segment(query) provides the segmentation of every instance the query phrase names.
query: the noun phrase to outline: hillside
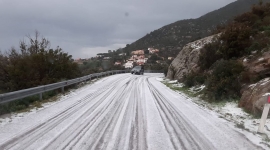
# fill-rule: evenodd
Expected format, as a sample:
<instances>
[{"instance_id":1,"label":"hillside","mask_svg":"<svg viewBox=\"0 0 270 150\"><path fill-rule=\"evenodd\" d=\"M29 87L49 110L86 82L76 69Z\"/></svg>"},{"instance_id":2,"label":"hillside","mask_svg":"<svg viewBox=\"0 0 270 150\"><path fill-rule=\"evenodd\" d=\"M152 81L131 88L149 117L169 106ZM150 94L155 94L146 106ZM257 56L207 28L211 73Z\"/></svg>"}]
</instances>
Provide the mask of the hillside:
<instances>
[{"instance_id":1,"label":"hillside","mask_svg":"<svg viewBox=\"0 0 270 150\"><path fill-rule=\"evenodd\" d=\"M164 57L172 56L176 56L183 46L188 43L195 40L211 35L212 31L215 29L217 25L222 25L226 24L230 19L231 21L233 17L248 11L252 5L258 3L258 0L239 0L224 7L206 14L196 19L192 19L182 20L176 22L165 26L150 33L131 44L128 44L123 50L128 53L133 50L140 49L145 49L149 47L159 48L161 51L160 55ZM270 0L264 0L264 2L270 2Z\"/></svg>"},{"instance_id":2,"label":"hillside","mask_svg":"<svg viewBox=\"0 0 270 150\"><path fill-rule=\"evenodd\" d=\"M207 101L239 100L239 106L252 113L259 116L262 111L263 105L267 102L266 99L270 92L270 41L270 3L254 5L250 11L237 16L233 21L229 23L221 29L216 31L221 33L187 44L178 54L169 67L167 78L171 79L175 79L184 83L186 87L200 86L204 84L205 88L202 93L204 99L209 100Z\"/></svg>"}]
</instances>

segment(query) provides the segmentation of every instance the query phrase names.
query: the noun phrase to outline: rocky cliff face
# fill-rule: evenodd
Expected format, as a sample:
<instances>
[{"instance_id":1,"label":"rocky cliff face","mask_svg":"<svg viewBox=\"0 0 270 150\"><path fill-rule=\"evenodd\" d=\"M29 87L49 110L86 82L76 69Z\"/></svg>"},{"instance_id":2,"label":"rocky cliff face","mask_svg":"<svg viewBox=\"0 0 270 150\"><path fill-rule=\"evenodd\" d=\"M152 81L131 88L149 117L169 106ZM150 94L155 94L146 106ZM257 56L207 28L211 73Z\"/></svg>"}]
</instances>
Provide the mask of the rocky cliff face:
<instances>
[{"instance_id":1,"label":"rocky cliff face","mask_svg":"<svg viewBox=\"0 0 270 150\"><path fill-rule=\"evenodd\" d=\"M188 44L181 50L177 56L173 61L169 67L167 75L167 78L171 79L176 79L181 81L184 75L191 72L195 72L199 71L199 68L198 63L199 59L200 51L205 44L210 43L213 39L215 37L219 35L214 35L196 41Z\"/></svg>"},{"instance_id":2,"label":"rocky cliff face","mask_svg":"<svg viewBox=\"0 0 270 150\"><path fill-rule=\"evenodd\" d=\"M268 95L270 95L270 78L266 78L260 81L255 84L250 85L244 90L243 91L241 99L239 103L239 107L243 107L244 108L253 114L260 114L263 110L264 104L266 104Z\"/></svg>"},{"instance_id":3,"label":"rocky cliff face","mask_svg":"<svg viewBox=\"0 0 270 150\"><path fill-rule=\"evenodd\" d=\"M270 78L265 78L254 84L249 85L242 89L242 95L239 103L239 107L242 107L254 114L259 114L262 112L264 104L268 103L267 102L267 96L270 95ZM254 76L265 77L269 77L270 75L270 53L269 49L264 49L265 52L260 55L261 54L256 54L256 51L253 52L253 54L245 58L243 58L243 64L247 69L250 77L256 77ZM258 55L257 57L253 55Z\"/></svg>"}]
</instances>

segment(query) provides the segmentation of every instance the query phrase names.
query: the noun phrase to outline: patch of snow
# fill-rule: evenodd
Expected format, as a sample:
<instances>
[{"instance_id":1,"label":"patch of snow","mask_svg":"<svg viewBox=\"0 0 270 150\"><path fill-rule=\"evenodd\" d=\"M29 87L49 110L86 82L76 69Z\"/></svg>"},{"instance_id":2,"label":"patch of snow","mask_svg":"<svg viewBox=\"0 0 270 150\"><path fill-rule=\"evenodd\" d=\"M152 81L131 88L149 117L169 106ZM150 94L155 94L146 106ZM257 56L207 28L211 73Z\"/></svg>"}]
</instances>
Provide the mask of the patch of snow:
<instances>
[{"instance_id":1,"label":"patch of snow","mask_svg":"<svg viewBox=\"0 0 270 150\"><path fill-rule=\"evenodd\" d=\"M259 134L257 134L258 126L259 128L260 119L255 118L249 114L243 111L243 109L238 107L238 103L236 102L226 102L224 106L212 105L206 102L202 102L202 100L191 100L194 102L217 113L218 113L220 117L232 123L233 123L235 129L245 135L248 139L254 143L254 144L259 145L267 149L266 145L264 144L270 144L270 143L265 141L265 137L263 137ZM270 125L270 120L268 119L267 118L266 124L265 135L267 135L267 137L270 137L270 130L266 130ZM239 125L242 127L237 127Z\"/></svg>"},{"instance_id":2,"label":"patch of snow","mask_svg":"<svg viewBox=\"0 0 270 150\"><path fill-rule=\"evenodd\" d=\"M258 61L263 61L265 59L263 58L259 58Z\"/></svg>"},{"instance_id":3,"label":"patch of snow","mask_svg":"<svg viewBox=\"0 0 270 150\"><path fill-rule=\"evenodd\" d=\"M173 81L169 81L168 83L173 84L177 83L179 81L175 80L171 80Z\"/></svg>"},{"instance_id":4,"label":"patch of snow","mask_svg":"<svg viewBox=\"0 0 270 150\"><path fill-rule=\"evenodd\" d=\"M267 78L263 79L261 82L260 80L261 85L264 85L270 81L270 78Z\"/></svg>"},{"instance_id":5,"label":"patch of snow","mask_svg":"<svg viewBox=\"0 0 270 150\"><path fill-rule=\"evenodd\" d=\"M266 93L261 96L269 96L270 94L270 93Z\"/></svg>"},{"instance_id":6,"label":"patch of snow","mask_svg":"<svg viewBox=\"0 0 270 150\"><path fill-rule=\"evenodd\" d=\"M250 53L255 54L257 53L257 51L253 51Z\"/></svg>"},{"instance_id":7,"label":"patch of snow","mask_svg":"<svg viewBox=\"0 0 270 150\"><path fill-rule=\"evenodd\" d=\"M182 83L178 83L173 86L177 87L181 87L179 88L184 87L184 84Z\"/></svg>"},{"instance_id":8,"label":"patch of snow","mask_svg":"<svg viewBox=\"0 0 270 150\"><path fill-rule=\"evenodd\" d=\"M202 86L195 86L190 88L189 91L195 92L199 92L205 88L205 85L200 85Z\"/></svg>"},{"instance_id":9,"label":"patch of snow","mask_svg":"<svg viewBox=\"0 0 270 150\"><path fill-rule=\"evenodd\" d=\"M184 97L192 102L196 104L203 109L208 110L212 112L217 114L219 117L224 119L230 122L232 127L236 130L240 132L248 138L253 143L257 145L259 145L266 149L269 149L270 143L268 139L269 136L270 138L270 119L266 119L265 130L265 135L257 134L257 131L260 123L260 119L255 118L251 115L247 113L241 108L238 107L238 103L236 102L227 102L222 105L223 104L212 104L202 100L201 99L197 97L193 98L188 97L187 95L179 91L175 91ZM269 79L263 79L263 84L270 81ZM194 92L195 87L193 87L189 89L190 91ZM270 95L270 93L266 93L262 96L265 96ZM257 84L253 84L248 87L253 87ZM204 89L204 86L200 87ZM175 86L176 84L172 85ZM177 83L180 84L182 83Z\"/></svg>"},{"instance_id":10,"label":"patch of snow","mask_svg":"<svg viewBox=\"0 0 270 150\"><path fill-rule=\"evenodd\" d=\"M246 57L243 61L243 62L247 62L248 60Z\"/></svg>"},{"instance_id":11,"label":"patch of snow","mask_svg":"<svg viewBox=\"0 0 270 150\"><path fill-rule=\"evenodd\" d=\"M256 86L258 84L253 84L249 85L249 88L252 88Z\"/></svg>"},{"instance_id":12,"label":"patch of snow","mask_svg":"<svg viewBox=\"0 0 270 150\"><path fill-rule=\"evenodd\" d=\"M205 44L212 43L213 42L213 38L217 36L220 36L220 34L218 34L216 35L207 37L193 42L188 44L188 46L189 46L194 49L201 49Z\"/></svg>"}]
</instances>

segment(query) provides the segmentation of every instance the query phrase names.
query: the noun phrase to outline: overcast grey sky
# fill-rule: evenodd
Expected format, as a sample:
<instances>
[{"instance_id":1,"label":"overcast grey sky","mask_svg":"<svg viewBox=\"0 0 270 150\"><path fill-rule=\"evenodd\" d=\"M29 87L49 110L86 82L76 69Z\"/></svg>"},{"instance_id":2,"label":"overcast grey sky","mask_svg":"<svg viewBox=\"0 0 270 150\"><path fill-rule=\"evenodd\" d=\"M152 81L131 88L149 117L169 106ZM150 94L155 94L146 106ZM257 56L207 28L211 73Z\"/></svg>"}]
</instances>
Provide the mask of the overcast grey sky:
<instances>
[{"instance_id":1,"label":"overcast grey sky","mask_svg":"<svg viewBox=\"0 0 270 150\"><path fill-rule=\"evenodd\" d=\"M86 58L95 56L97 53L106 52L110 49L112 50L120 48L135 41L148 33L165 25L184 19L197 18L209 12L220 8L236 0L0 0L0 49L2 52L8 50L13 46L18 48L19 41L25 39L26 35L34 35L35 30L38 30L43 37L48 38L51 42L51 48L59 46L66 52L74 56L72 58Z\"/></svg>"}]
</instances>

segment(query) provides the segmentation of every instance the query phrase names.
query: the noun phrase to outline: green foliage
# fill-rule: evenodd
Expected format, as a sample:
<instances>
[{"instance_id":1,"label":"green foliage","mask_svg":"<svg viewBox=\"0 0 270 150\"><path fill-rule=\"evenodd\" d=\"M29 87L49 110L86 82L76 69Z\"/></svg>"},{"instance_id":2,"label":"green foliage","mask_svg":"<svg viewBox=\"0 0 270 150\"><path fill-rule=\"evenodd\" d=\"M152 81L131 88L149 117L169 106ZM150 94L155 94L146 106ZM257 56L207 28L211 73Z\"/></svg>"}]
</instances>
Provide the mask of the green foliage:
<instances>
[{"instance_id":1,"label":"green foliage","mask_svg":"<svg viewBox=\"0 0 270 150\"><path fill-rule=\"evenodd\" d=\"M228 24L218 29L222 34L211 43L205 45L201 51L199 59L199 64L202 72L210 72L207 77L206 84L206 95L210 100L215 101L219 101L223 99L238 98L240 95L241 84L245 83L250 83L262 78L261 75L250 75L250 73L244 70L244 66L235 60L243 56L250 55L252 51L257 51L259 52L268 47L270 42L269 34L270 28L269 29L270 17L270 3L263 5L257 5L253 6L252 11L243 14L235 17L234 22ZM190 86L194 86L194 80L195 76L191 74L187 78L186 85Z\"/></svg>"},{"instance_id":2,"label":"green foliage","mask_svg":"<svg viewBox=\"0 0 270 150\"><path fill-rule=\"evenodd\" d=\"M224 32L223 32L219 38L219 40L222 44L218 47L218 51L224 59L230 59L234 57L240 57L246 54L247 54L245 50L246 48L250 46L251 42L250 36L252 36L252 29L243 24L240 24L236 23L234 24L230 24L226 27Z\"/></svg>"},{"instance_id":3,"label":"green foliage","mask_svg":"<svg viewBox=\"0 0 270 150\"><path fill-rule=\"evenodd\" d=\"M183 84L184 82L185 86L190 87L197 85L201 85L204 84L204 83L206 79L206 75L198 73L196 73L192 72L192 73L185 75L183 80L184 80Z\"/></svg>"},{"instance_id":4,"label":"green foliage","mask_svg":"<svg viewBox=\"0 0 270 150\"><path fill-rule=\"evenodd\" d=\"M162 60L162 58L155 54L151 55L151 56L147 61L147 63L156 63L157 60Z\"/></svg>"},{"instance_id":5,"label":"green foliage","mask_svg":"<svg viewBox=\"0 0 270 150\"><path fill-rule=\"evenodd\" d=\"M209 99L215 101L219 101L223 99L227 99L232 98L234 99L239 97L240 95L241 84L240 81L240 76L239 78L240 73L244 71L244 68L241 63L238 62L234 60L219 60L214 64L212 68L213 70L211 74L207 79L206 86L206 93Z\"/></svg>"},{"instance_id":6,"label":"green foliage","mask_svg":"<svg viewBox=\"0 0 270 150\"><path fill-rule=\"evenodd\" d=\"M205 45L200 56L200 67L203 69L208 69L216 61L221 58L227 60L234 58L238 58L251 53L251 51L260 50L266 47L270 41L269 36L270 27L269 29L270 17L270 3L263 5L255 5L251 11L235 17L234 21L218 31L223 33L213 42L209 44ZM260 32L264 30L264 33Z\"/></svg>"},{"instance_id":7,"label":"green foliage","mask_svg":"<svg viewBox=\"0 0 270 150\"><path fill-rule=\"evenodd\" d=\"M177 85L166 82L163 82L166 86L175 91L179 91L186 94L191 97L196 97L200 95L201 93L202 95L202 91L197 92L199 91L192 91L186 86L180 87L182 86L177 86Z\"/></svg>"},{"instance_id":8,"label":"green foliage","mask_svg":"<svg viewBox=\"0 0 270 150\"><path fill-rule=\"evenodd\" d=\"M2 104L0 104L0 115L2 115L8 113L20 111L25 110L31 106L40 107L41 107L41 104L39 104L43 101L45 101L50 98L56 95L58 93L55 90L54 91L50 91L43 93L43 99L41 102L39 99L39 95L30 96L25 98L14 101L8 103Z\"/></svg>"},{"instance_id":9,"label":"green foliage","mask_svg":"<svg viewBox=\"0 0 270 150\"><path fill-rule=\"evenodd\" d=\"M213 64L218 60L223 57L219 53L217 49L219 46L219 42L216 41L210 44L206 44L202 50L201 51L199 58L199 65L201 69L202 70L209 69L212 65Z\"/></svg>"},{"instance_id":10,"label":"green foliage","mask_svg":"<svg viewBox=\"0 0 270 150\"><path fill-rule=\"evenodd\" d=\"M114 65L115 60L116 61L123 62L122 58L123 59L125 59L125 57L121 58L122 59L118 58L112 56L112 58L108 60L98 59L93 59L85 61L82 65L79 65L79 69L83 76L84 75L88 75L94 73L106 71L111 70L122 70L125 68L121 65ZM111 52L110 54L114 53L115 52Z\"/></svg>"},{"instance_id":11,"label":"green foliage","mask_svg":"<svg viewBox=\"0 0 270 150\"><path fill-rule=\"evenodd\" d=\"M162 64L157 63L153 64L145 64L144 68L146 69L144 70L162 70L166 69L167 65L168 64Z\"/></svg>"},{"instance_id":12,"label":"green foliage","mask_svg":"<svg viewBox=\"0 0 270 150\"><path fill-rule=\"evenodd\" d=\"M0 91L7 92L19 90L56 82L67 79L71 79L79 76L80 72L77 64L72 62L72 56L62 51L62 49L58 47L55 49L49 49L49 41L44 38L39 39L39 34L37 31L34 38L29 37L29 44L26 44L23 40L20 44L20 51L13 48L8 52L6 56L0 53L0 70L1 74L0 81L1 85L0 87Z\"/></svg>"},{"instance_id":13,"label":"green foliage","mask_svg":"<svg viewBox=\"0 0 270 150\"><path fill-rule=\"evenodd\" d=\"M251 43L253 44L249 47L247 49L248 52L260 50L258 49L262 49L262 48L258 42L253 42L255 43Z\"/></svg>"},{"instance_id":14,"label":"green foliage","mask_svg":"<svg viewBox=\"0 0 270 150\"><path fill-rule=\"evenodd\" d=\"M270 37L270 25L267 26L264 26L262 27L262 31L265 33L266 36ZM270 21L269 21L269 24L270 24ZM270 18L270 17L269 17ZM270 19L269 20L270 20Z\"/></svg>"}]
</instances>

